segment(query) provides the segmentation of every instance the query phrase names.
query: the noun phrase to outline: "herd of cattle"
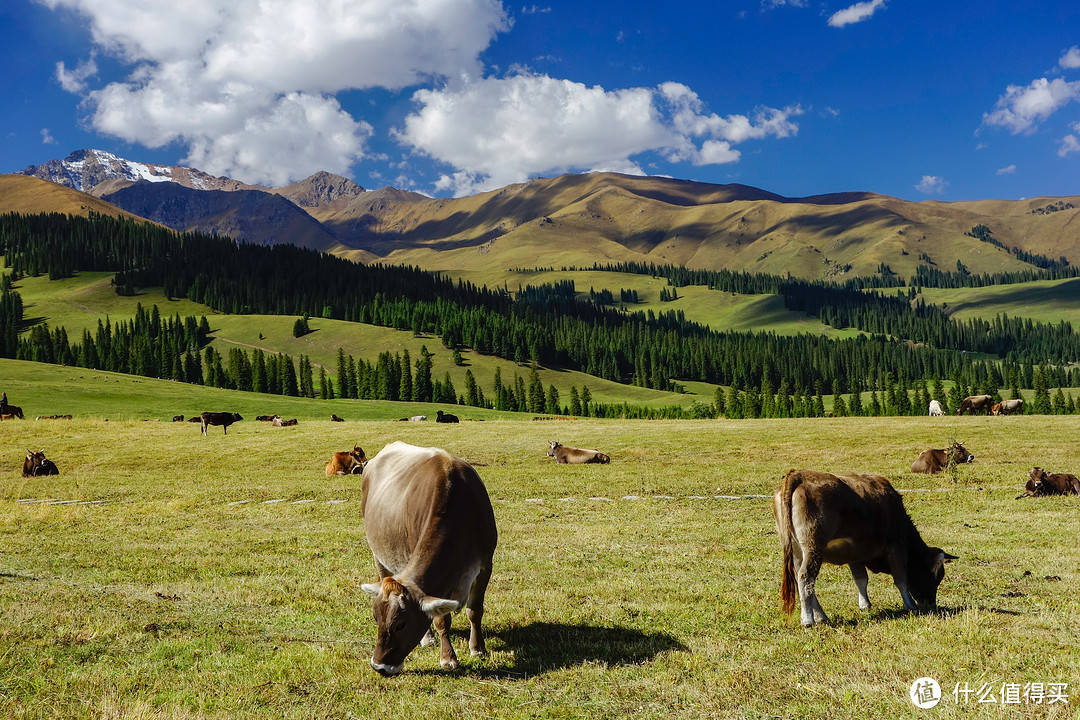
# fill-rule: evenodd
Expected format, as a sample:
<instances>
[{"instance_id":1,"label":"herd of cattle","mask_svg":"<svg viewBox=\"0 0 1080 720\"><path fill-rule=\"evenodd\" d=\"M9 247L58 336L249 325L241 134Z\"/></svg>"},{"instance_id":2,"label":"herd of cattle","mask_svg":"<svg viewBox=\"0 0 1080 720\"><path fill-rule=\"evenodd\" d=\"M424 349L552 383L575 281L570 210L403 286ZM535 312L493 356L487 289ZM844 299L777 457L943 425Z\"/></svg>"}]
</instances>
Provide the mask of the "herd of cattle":
<instances>
[{"instance_id":1,"label":"herd of cattle","mask_svg":"<svg viewBox=\"0 0 1080 720\"><path fill-rule=\"evenodd\" d=\"M486 654L481 621L497 536L494 513L485 486L473 466L439 448L421 448L395 440L369 461L362 447L334 453L325 468L325 476L362 475L362 511L368 543L378 571L378 582L361 586L373 600L373 613L378 629L370 666L387 678L400 672L407 656L418 645L440 643L440 666L455 669L459 662L449 639L452 613L465 608L470 627L469 649L473 656ZM783 558L781 592L782 606L789 615L799 601L803 626L829 622L814 589L822 563L848 566L855 583L860 609L869 610L868 571L891 575L907 610L935 609L938 588L944 576L946 562L958 558L923 541L888 478L874 474L837 474L791 468L773 497L773 510ZM913 473L940 473L953 465L974 462L974 455L957 441L947 449L929 449L920 454L911 467ZM1080 479L1073 475L1048 473L1037 467L1031 469L1023 497L1080 493ZM548 455L558 463L610 463L610 456L596 450L575 448L550 440ZM957 413L987 410L992 414L1022 412L1022 400L992 404L988 395L966 398ZM27 454L22 474L28 477L59 474L55 464L40 450ZM209 425L227 427L243 418L238 413L204 412L190 421L200 421L204 436ZM259 421L281 421L279 416L258 416Z\"/></svg>"}]
</instances>

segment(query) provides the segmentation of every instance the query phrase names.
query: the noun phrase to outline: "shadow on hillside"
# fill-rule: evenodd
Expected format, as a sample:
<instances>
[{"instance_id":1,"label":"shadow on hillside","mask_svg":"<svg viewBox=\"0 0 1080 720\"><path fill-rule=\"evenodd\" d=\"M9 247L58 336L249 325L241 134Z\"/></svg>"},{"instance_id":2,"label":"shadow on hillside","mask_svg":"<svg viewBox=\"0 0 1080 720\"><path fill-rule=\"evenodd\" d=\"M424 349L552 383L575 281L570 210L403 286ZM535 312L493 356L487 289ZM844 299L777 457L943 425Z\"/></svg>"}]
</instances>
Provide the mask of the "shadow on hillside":
<instances>
[{"instance_id":1,"label":"shadow on hillside","mask_svg":"<svg viewBox=\"0 0 1080 720\"><path fill-rule=\"evenodd\" d=\"M666 651L687 651L686 647L675 637L665 632L644 632L630 628L538 622L486 634L486 639L489 650L496 653L507 652L513 655L513 662L499 666L476 667L466 659L468 651L455 642L455 646L463 662L460 671L469 676L523 679L552 671L595 662L611 665L633 665L649 661ZM451 632L468 637L468 624ZM431 674L439 674L445 671L431 670ZM460 653L464 649L464 658Z\"/></svg>"},{"instance_id":2,"label":"shadow on hillside","mask_svg":"<svg viewBox=\"0 0 1080 720\"><path fill-rule=\"evenodd\" d=\"M1024 309L1020 306L1034 304L1068 302L1080 296L1080 278L1068 280L1059 284L1047 286L1033 286L1028 283L1017 284L1013 289L979 298L978 301L954 303L950 302L948 311L950 315L968 309L977 309L985 315L990 311L996 313L1004 309L1011 315L1023 315Z\"/></svg>"}]
</instances>

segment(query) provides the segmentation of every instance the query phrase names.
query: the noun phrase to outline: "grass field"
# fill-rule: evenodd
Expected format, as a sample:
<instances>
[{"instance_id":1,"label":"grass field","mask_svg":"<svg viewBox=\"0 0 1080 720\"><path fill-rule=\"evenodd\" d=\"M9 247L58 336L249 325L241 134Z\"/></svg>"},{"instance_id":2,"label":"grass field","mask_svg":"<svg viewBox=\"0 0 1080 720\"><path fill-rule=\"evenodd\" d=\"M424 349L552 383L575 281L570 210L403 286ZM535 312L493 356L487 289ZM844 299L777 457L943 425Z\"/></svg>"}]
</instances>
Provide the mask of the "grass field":
<instances>
[{"instance_id":1,"label":"grass field","mask_svg":"<svg viewBox=\"0 0 1080 720\"><path fill-rule=\"evenodd\" d=\"M292 429L245 421L203 438L193 425L93 419L0 422L0 716L7 718L313 718L394 717L876 718L921 716L906 698L913 679L938 678L947 696L930 714L942 717L1074 717L1080 678L1080 551L1074 540L1080 497L1015 501L1030 466L1077 472L1076 417L825 419L809 421L507 421L460 424L304 421ZM454 673L440 670L434 648L415 649L399 678L383 680L368 668L376 629L360 585L375 578L360 513L360 477L325 477L322 469L331 452L360 444L372 455L391 440L448 448L476 465L493 500L500 536L485 618L490 656L469 660L461 615L453 639L464 666ZM861 614L847 569L826 566L818 583L819 597L835 625L807 631L778 611L779 555L768 497L792 466L835 471L877 471L893 478L925 540L956 554L939 592L940 614L908 615L887 576L870 579L871 613ZM984 683L1069 682L1070 706L957 705L950 691L965 682L977 689ZM961 435L977 459L951 477L914 476L906 471L917 452ZM544 453L555 435L565 443L604 449L613 459L608 466L555 466ZM17 473L27 447L44 448L62 475L24 479Z\"/></svg>"}]
</instances>

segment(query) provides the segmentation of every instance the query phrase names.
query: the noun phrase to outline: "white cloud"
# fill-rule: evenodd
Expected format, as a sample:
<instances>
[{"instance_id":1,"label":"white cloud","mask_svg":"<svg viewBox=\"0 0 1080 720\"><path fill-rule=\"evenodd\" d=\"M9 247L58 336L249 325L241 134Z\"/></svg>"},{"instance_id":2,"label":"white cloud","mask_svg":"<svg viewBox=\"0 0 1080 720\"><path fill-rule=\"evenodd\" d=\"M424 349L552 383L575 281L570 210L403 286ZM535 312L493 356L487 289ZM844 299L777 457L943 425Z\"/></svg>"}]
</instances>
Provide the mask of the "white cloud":
<instances>
[{"instance_id":1,"label":"white cloud","mask_svg":"<svg viewBox=\"0 0 1080 720\"><path fill-rule=\"evenodd\" d=\"M1036 125L1072 100L1080 99L1080 81L1068 82L1061 78L1056 78L1051 81L1043 77L1032 82L1027 86L1008 85L1005 95L998 99L993 112L984 114L983 124L1007 128L1014 134L1034 131Z\"/></svg>"},{"instance_id":2,"label":"white cloud","mask_svg":"<svg viewBox=\"0 0 1080 720\"><path fill-rule=\"evenodd\" d=\"M86 88L86 80L97 75L98 69L94 55L92 53L90 58L80 63L72 70L68 70L62 61L56 63L56 77L61 86L65 91L78 94L83 92Z\"/></svg>"},{"instance_id":3,"label":"white cloud","mask_svg":"<svg viewBox=\"0 0 1080 720\"><path fill-rule=\"evenodd\" d=\"M551 13L552 7L544 6L532 5L530 6L523 6L521 9L522 14L526 15Z\"/></svg>"},{"instance_id":4,"label":"white cloud","mask_svg":"<svg viewBox=\"0 0 1080 720\"><path fill-rule=\"evenodd\" d=\"M762 0L761 5L763 10L771 10L780 7L788 6L795 7L807 7L807 0Z\"/></svg>"},{"instance_id":5,"label":"white cloud","mask_svg":"<svg viewBox=\"0 0 1080 720\"><path fill-rule=\"evenodd\" d=\"M1016 170L1016 164L1011 164L1001 168L996 171L996 175L1001 175L1014 174Z\"/></svg>"},{"instance_id":6,"label":"white cloud","mask_svg":"<svg viewBox=\"0 0 1080 720\"><path fill-rule=\"evenodd\" d=\"M58 142L51 134L48 128L42 128L40 132L42 139L42 144L58 144Z\"/></svg>"},{"instance_id":7,"label":"white cloud","mask_svg":"<svg viewBox=\"0 0 1080 720\"><path fill-rule=\"evenodd\" d=\"M440 78L479 77L483 70L478 55L510 24L500 0L351 0L188 0L182 3L163 3L156 0L39 0L48 7L74 10L88 19L97 50L135 65L127 79L86 93L91 123L96 130L155 148L177 141L189 148L185 162L251 182L287 182L319 169L342 172L362 157L371 126L346 114L333 95L341 90L379 87L395 89ZM59 65L57 75L65 89L83 94L86 78Z\"/></svg>"},{"instance_id":8,"label":"white cloud","mask_svg":"<svg viewBox=\"0 0 1080 720\"><path fill-rule=\"evenodd\" d=\"M865 2L859 2L835 13L828 19L828 25L837 28L866 20L885 5L885 0L869 0Z\"/></svg>"},{"instance_id":9,"label":"white cloud","mask_svg":"<svg viewBox=\"0 0 1080 720\"><path fill-rule=\"evenodd\" d=\"M1075 69L1080 68L1080 47L1076 46L1073 46L1063 54L1059 60L1060 67L1067 69Z\"/></svg>"},{"instance_id":10,"label":"white cloud","mask_svg":"<svg viewBox=\"0 0 1080 720\"><path fill-rule=\"evenodd\" d=\"M948 185L947 181L939 176L924 175L919 183L914 188L921 193L929 195L933 194L940 195L944 193Z\"/></svg>"},{"instance_id":11,"label":"white cloud","mask_svg":"<svg viewBox=\"0 0 1080 720\"><path fill-rule=\"evenodd\" d=\"M1080 139L1078 139L1076 134L1071 133L1066 135L1061 139L1058 154L1061 157L1065 157L1070 154L1080 151ZM1075 122L1070 125L1070 129L1075 133L1080 134L1080 122Z\"/></svg>"},{"instance_id":12,"label":"white cloud","mask_svg":"<svg viewBox=\"0 0 1080 720\"><path fill-rule=\"evenodd\" d=\"M633 88L611 91L545 75L522 74L504 78L489 78L451 88L417 91L412 98L418 107L395 133L399 141L434 159L451 165L455 170L440 177L434 189L464 194L492 189L542 173L557 173L575 170L607 170L643 174L633 156L648 152L659 152L671 162L689 161L697 165L737 162L741 154L730 146L745 140L795 135L799 127L788 119L803 112L798 108L759 110L751 117L704 115L701 99L684 85L668 82L658 88Z\"/></svg>"}]
</instances>

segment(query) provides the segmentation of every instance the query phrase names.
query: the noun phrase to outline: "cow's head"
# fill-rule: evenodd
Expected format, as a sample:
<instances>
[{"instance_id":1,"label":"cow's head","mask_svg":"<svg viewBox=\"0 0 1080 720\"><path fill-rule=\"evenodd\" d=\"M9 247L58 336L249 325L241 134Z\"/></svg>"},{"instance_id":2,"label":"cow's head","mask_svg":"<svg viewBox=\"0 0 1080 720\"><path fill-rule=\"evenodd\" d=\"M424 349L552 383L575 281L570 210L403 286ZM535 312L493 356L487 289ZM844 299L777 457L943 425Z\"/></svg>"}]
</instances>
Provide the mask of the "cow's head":
<instances>
[{"instance_id":1,"label":"cow's head","mask_svg":"<svg viewBox=\"0 0 1080 720\"><path fill-rule=\"evenodd\" d=\"M974 455L969 452L960 442L953 442L950 448L950 459L953 465L954 464L972 463L974 459Z\"/></svg>"},{"instance_id":2,"label":"cow's head","mask_svg":"<svg viewBox=\"0 0 1080 720\"><path fill-rule=\"evenodd\" d=\"M549 451L548 456L555 456L555 450L562 445L559 441L549 441L550 448Z\"/></svg>"},{"instance_id":3,"label":"cow's head","mask_svg":"<svg viewBox=\"0 0 1080 720\"><path fill-rule=\"evenodd\" d=\"M44 468L46 461L44 450L35 451L29 450L24 462L24 472L30 475L38 475L40 470Z\"/></svg>"},{"instance_id":4,"label":"cow's head","mask_svg":"<svg viewBox=\"0 0 1080 720\"><path fill-rule=\"evenodd\" d=\"M378 583L361 585L364 592L373 597L373 612L377 627L377 640L370 664L374 670L385 677L390 677L399 673L408 654L418 645L430 626L434 618L458 610L460 606L456 601L428 596L414 583L408 581L400 582L389 576Z\"/></svg>"},{"instance_id":5,"label":"cow's head","mask_svg":"<svg viewBox=\"0 0 1080 720\"><path fill-rule=\"evenodd\" d=\"M352 468L352 474L361 474L368 461L365 453L359 445L355 445L353 449L349 454L356 461L356 465Z\"/></svg>"},{"instance_id":6,"label":"cow's head","mask_svg":"<svg viewBox=\"0 0 1080 720\"><path fill-rule=\"evenodd\" d=\"M232 418L234 422L237 421L243 420L242 416L238 413L233 412L235 413L231 413Z\"/></svg>"},{"instance_id":7,"label":"cow's head","mask_svg":"<svg viewBox=\"0 0 1080 720\"><path fill-rule=\"evenodd\" d=\"M908 578L911 595L917 606L921 610L931 610L936 608L936 601L937 591L945 573L944 567L945 563L958 558L935 547L929 547L924 555L912 557L909 565Z\"/></svg>"}]
</instances>

